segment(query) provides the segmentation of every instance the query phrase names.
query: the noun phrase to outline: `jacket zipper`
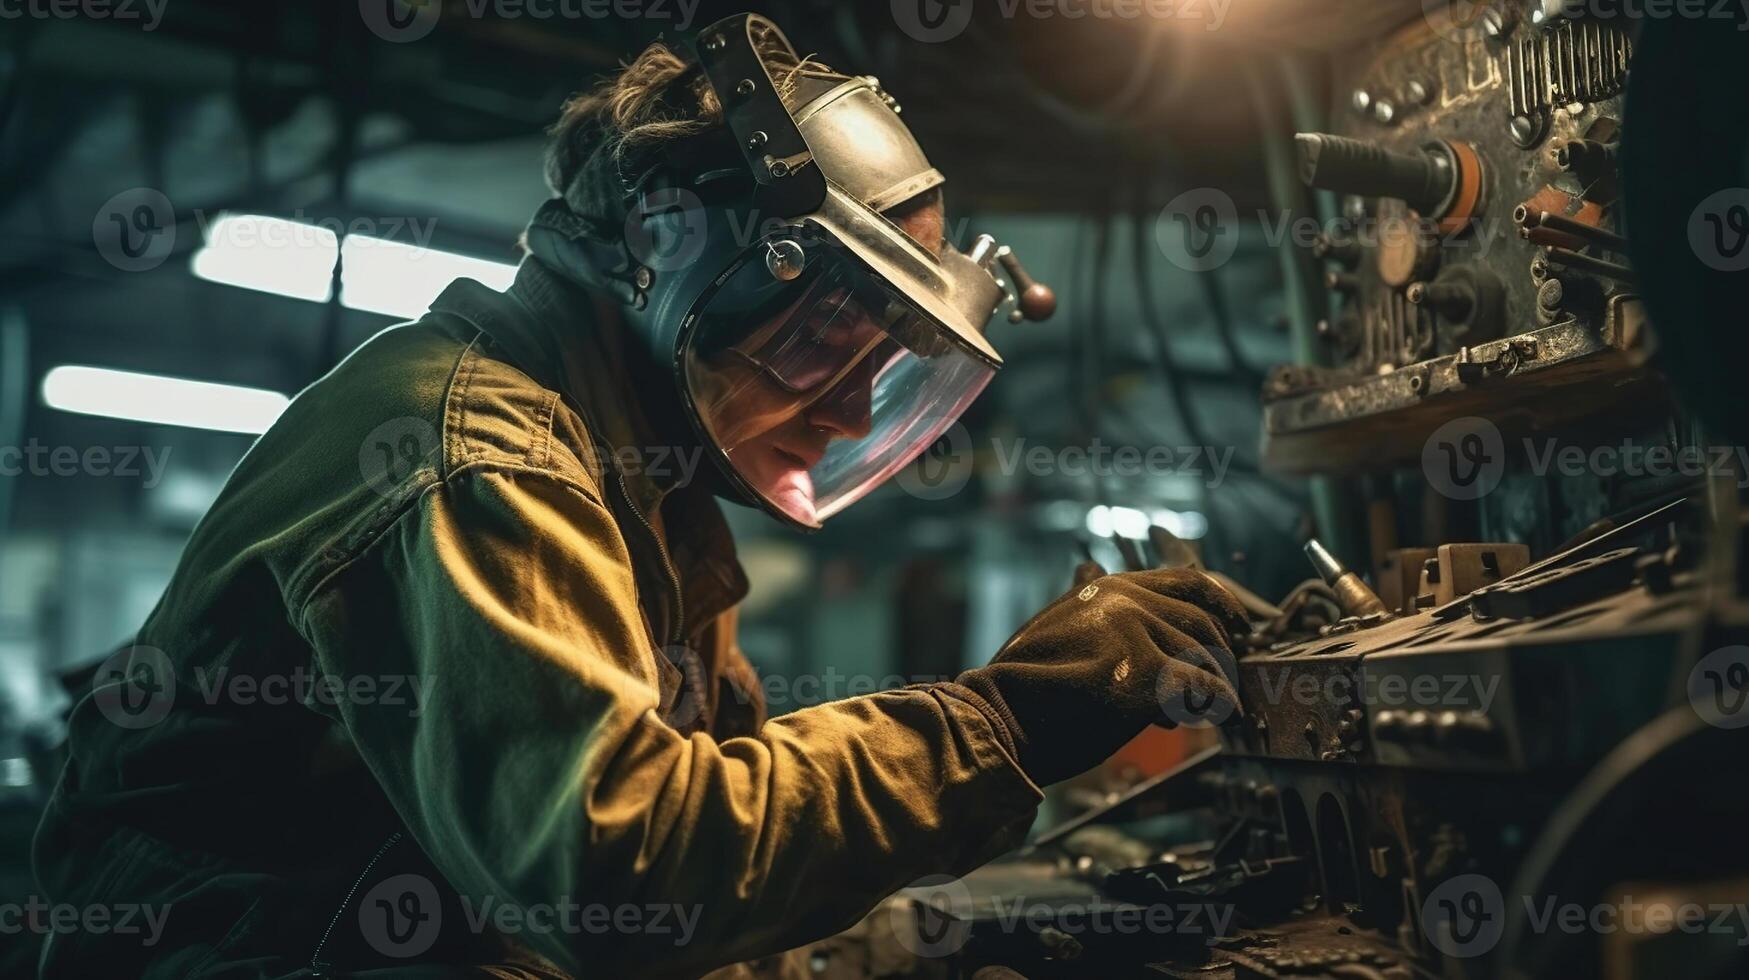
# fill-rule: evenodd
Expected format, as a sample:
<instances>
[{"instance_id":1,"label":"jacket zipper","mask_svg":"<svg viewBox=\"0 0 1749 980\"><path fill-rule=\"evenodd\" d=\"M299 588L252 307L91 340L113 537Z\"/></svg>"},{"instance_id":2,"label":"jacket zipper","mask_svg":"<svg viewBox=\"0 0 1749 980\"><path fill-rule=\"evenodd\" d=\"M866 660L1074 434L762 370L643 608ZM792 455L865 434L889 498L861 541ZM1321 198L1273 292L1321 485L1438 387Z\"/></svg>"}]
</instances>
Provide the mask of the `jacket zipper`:
<instances>
[{"instance_id":1,"label":"jacket zipper","mask_svg":"<svg viewBox=\"0 0 1749 980\"><path fill-rule=\"evenodd\" d=\"M311 957L310 967L315 977L326 976L325 970L332 965L320 959L321 954L329 940L333 930L352 901L357 891L386 852L401 841L403 835L400 831L396 831L381 845L354 881L345 898L331 919Z\"/></svg>"},{"instance_id":2,"label":"jacket zipper","mask_svg":"<svg viewBox=\"0 0 1749 980\"><path fill-rule=\"evenodd\" d=\"M643 526L654 544L675 603L675 607L669 641L669 645L679 645L684 637L684 602L678 576L673 567L665 545L653 526L632 498L626 483L625 473L621 472L618 476L617 485L629 508Z\"/></svg>"}]
</instances>

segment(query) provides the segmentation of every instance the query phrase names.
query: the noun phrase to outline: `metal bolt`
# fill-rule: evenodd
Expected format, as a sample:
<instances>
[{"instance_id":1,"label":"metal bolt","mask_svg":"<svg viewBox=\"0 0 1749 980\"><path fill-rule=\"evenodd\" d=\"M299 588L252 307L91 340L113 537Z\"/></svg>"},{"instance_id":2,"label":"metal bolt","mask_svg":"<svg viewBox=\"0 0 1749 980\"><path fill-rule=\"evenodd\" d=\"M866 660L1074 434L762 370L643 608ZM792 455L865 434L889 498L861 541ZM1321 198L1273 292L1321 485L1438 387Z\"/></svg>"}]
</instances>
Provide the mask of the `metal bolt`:
<instances>
[{"instance_id":1,"label":"metal bolt","mask_svg":"<svg viewBox=\"0 0 1749 980\"><path fill-rule=\"evenodd\" d=\"M755 84L753 80L749 78L743 78L737 84L734 90L737 96L744 98L751 95L755 89Z\"/></svg>"},{"instance_id":2,"label":"metal bolt","mask_svg":"<svg viewBox=\"0 0 1749 980\"><path fill-rule=\"evenodd\" d=\"M1529 143L1536 134L1536 126L1533 120L1523 115L1515 115L1510 122L1510 131L1513 139L1521 145Z\"/></svg>"},{"instance_id":3,"label":"metal bolt","mask_svg":"<svg viewBox=\"0 0 1749 980\"><path fill-rule=\"evenodd\" d=\"M1038 939L1049 952L1051 958L1059 960L1073 960L1080 956L1083 950L1082 944L1075 938L1053 927L1046 926L1038 934Z\"/></svg>"},{"instance_id":4,"label":"metal bolt","mask_svg":"<svg viewBox=\"0 0 1749 980\"><path fill-rule=\"evenodd\" d=\"M1491 5L1484 10L1481 16L1481 25L1486 36L1497 39L1502 37L1507 33L1508 23L1501 9L1496 6Z\"/></svg>"},{"instance_id":5,"label":"metal bolt","mask_svg":"<svg viewBox=\"0 0 1749 980\"><path fill-rule=\"evenodd\" d=\"M1382 125L1390 125L1396 117L1396 107L1391 101L1382 99L1375 102L1373 106L1373 118Z\"/></svg>"},{"instance_id":6,"label":"metal bolt","mask_svg":"<svg viewBox=\"0 0 1749 980\"><path fill-rule=\"evenodd\" d=\"M765 145L768 141L769 137L764 131L760 130L751 133L747 141L747 145L749 149L757 150Z\"/></svg>"},{"instance_id":7,"label":"metal bolt","mask_svg":"<svg viewBox=\"0 0 1749 980\"><path fill-rule=\"evenodd\" d=\"M651 269L647 267L639 267L636 271L634 278L635 283L638 289L645 290L649 288L653 281L653 273Z\"/></svg>"},{"instance_id":8,"label":"metal bolt","mask_svg":"<svg viewBox=\"0 0 1749 980\"><path fill-rule=\"evenodd\" d=\"M779 281L793 281L801 275L805 264L805 252L800 244L790 239L783 239L770 244L765 259L768 270Z\"/></svg>"},{"instance_id":9,"label":"metal bolt","mask_svg":"<svg viewBox=\"0 0 1749 980\"><path fill-rule=\"evenodd\" d=\"M725 40L722 34L713 34L704 39L703 45L704 50L711 52L716 52L722 50L725 46Z\"/></svg>"},{"instance_id":10,"label":"metal bolt","mask_svg":"<svg viewBox=\"0 0 1749 980\"><path fill-rule=\"evenodd\" d=\"M1538 306L1542 309L1551 311L1559 309L1564 297L1564 288L1560 280L1555 278L1549 278L1544 280L1539 288L1537 296Z\"/></svg>"},{"instance_id":11,"label":"metal bolt","mask_svg":"<svg viewBox=\"0 0 1749 980\"><path fill-rule=\"evenodd\" d=\"M1430 100L1432 93L1430 88L1420 80L1411 80L1405 86L1404 93L1407 101L1417 104L1425 104Z\"/></svg>"},{"instance_id":12,"label":"metal bolt","mask_svg":"<svg viewBox=\"0 0 1749 980\"><path fill-rule=\"evenodd\" d=\"M1352 95L1352 107L1358 114L1365 115L1370 111L1372 104L1372 96L1366 89L1356 89Z\"/></svg>"}]
</instances>

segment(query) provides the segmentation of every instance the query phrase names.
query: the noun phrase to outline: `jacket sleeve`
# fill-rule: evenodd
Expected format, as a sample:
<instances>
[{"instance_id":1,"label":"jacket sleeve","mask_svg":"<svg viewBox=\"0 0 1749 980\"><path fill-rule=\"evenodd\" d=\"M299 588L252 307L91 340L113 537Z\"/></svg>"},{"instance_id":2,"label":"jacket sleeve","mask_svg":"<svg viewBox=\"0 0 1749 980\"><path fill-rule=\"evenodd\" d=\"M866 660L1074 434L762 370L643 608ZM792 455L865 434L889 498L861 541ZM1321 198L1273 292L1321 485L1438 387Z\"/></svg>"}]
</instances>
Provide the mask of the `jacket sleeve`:
<instances>
[{"instance_id":1,"label":"jacket sleeve","mask_svg":"<svg viewBox=\"0 0 1749 980\"><path fill-rule=\"evenodd\" d=\"M629 555L615 520L589 489L548 473L473 469L433 488L363 556L317 591L302 615L322 671L345 678L405 671L421 696L417 707L341 702L340 715L359 751L415 837L457 890L474 905L664 907L662 932L647 910L634 927L531 934L525 940L571 968L588 963L590 975L690 975L827 936L853 923L886 895L927 873L963 873L1020 842L1040 798L978 709L937 688L915 687L819 705L767 722L753 738L684 737L660 720L654 649L637 607Z\"/></svg>"}]
</instances>

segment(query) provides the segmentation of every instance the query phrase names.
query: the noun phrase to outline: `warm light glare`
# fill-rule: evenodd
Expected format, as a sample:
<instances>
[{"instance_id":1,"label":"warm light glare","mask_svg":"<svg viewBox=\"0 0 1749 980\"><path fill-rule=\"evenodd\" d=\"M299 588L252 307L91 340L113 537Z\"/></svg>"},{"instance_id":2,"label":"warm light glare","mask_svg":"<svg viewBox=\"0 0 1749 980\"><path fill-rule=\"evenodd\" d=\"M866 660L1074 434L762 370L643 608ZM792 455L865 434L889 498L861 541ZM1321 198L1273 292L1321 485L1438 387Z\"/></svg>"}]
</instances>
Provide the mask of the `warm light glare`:
<instances>
[{"instance_id":1,"label":"warm light glare","mask_svg":"<svg viewBox=\"0 0 1749 980\"><path fill-rule=\"evenodd\" d=\"M151 423L256 435L266 430L290 402L285 394L267 390L86 366L60 366L49 371L40 388L45 404L64 411Z\"/></svg>"}]
</instances>

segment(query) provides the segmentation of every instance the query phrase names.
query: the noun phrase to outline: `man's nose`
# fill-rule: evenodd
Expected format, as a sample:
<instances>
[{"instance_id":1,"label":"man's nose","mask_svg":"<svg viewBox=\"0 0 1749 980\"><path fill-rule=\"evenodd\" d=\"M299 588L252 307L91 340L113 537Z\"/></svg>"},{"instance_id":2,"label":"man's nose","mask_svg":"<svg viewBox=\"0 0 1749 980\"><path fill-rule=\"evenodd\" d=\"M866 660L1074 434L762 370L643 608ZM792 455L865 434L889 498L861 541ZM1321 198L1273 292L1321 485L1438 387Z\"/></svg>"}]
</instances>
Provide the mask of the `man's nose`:
<instances>
[{"instance_id":1,"label":"man's nose","mask_svg":"<svg viewBox=\"0 0 1749 980\"><path fill-rule=\"evenodd\" d=\"M811 405L804 413L804 419L808 424L827 431L835 438L860 439L868 435L872 427L871 409L872 381L867 371L860 367L831 391Z\"/></svg>"}]
</instances>

